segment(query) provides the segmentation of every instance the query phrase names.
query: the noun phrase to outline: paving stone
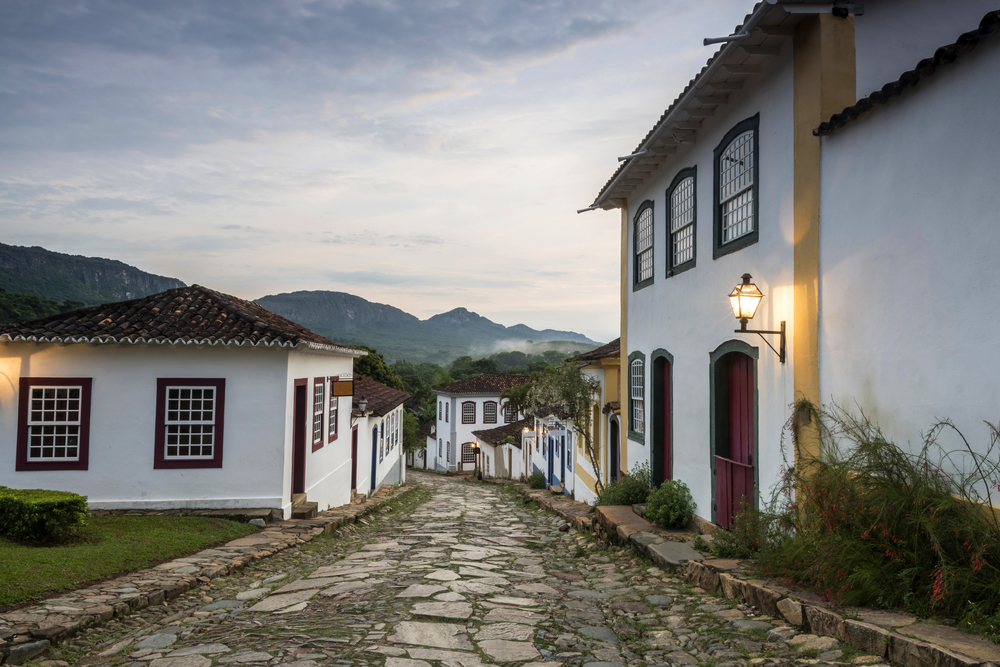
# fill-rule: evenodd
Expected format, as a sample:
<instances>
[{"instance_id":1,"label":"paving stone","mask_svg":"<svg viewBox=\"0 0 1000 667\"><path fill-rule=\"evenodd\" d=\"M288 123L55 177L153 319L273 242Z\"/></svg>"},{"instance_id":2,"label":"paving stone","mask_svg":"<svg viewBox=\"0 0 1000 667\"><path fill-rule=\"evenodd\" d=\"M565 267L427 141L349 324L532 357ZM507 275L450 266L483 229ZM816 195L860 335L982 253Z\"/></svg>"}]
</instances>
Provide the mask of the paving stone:
<instances>
[{"instance_id":1,"label":"paving stone","mask_svg":"<svg viewBox=\"0 0 1000 667\"><path fill-rule=\"evenodd\" d=\"M587 637L590 637L611 644L619 644L619 639L613 630L607 627L595 627L585 627L580 629L580 633Z\"/></svg>"},{"instance_id":2,"label":"paving stone","mask_svg":"<svg viewBox=\"0 0 1000 667\"><path fill-rule=\"evenodd\" d=\"M459 649L472 650L473 648L465 633L465 627L448 623L433 623L404 621L397 624L394 629L394 634L388 637L388 641L396 643L411 644L419 646L452 649Z\"/></svg>"},{"instance_id":3,"label":"paving stone","mask_svg":"<svg viewBox=\"0 0 1000 667\"><path fill-rule=\"evenodd\" d=\"M541 656L532 642L521 642L497 639L495 640L486 640L477 642L478 647L490 657L496 661L507 662L530 660L541 657Z\"/></svg>"},{"instance_id":4,"label":"paving stone","mask_svg":"<svg viewBox=\"0 0 1000 667\"><path fill-rule=\"evenodd\" d=\"M188 656L169 657L154 659L149 663L149 667L208 667L212 664L211 660L201 655L186 655Z\"/></svg>"},{"instance_id":5,"label":"paving stone","mask_svg":"<svg viewBox=\"0 0 1000 667\"><path fill-rule=\"evenodd\" d=\"M444 586L429 584L413 584L403 591L399 593L396 597L401 598L413 598L430 597L440 592L448 590Z\"/></svg>"},{"instance_id":6,"label":"paving stone","mask_svg":"<svg viewBox=\"0 0 1000 667\"><path fill-rule=\"evenodd\" d=\"M729 623L728 625L734 629L742 631L769 631L774 628L771 623L764 621L748 620L736 620Z\"/></svg>"},{"instance_id":7,"label":"paving stone","mask_svg":"<svg viewBox=\"0 0 1000 667\"><path fill-rule=\"evenodd\" d=\"M224 664L243 664L265 662L269 661L273 656L267 652L253 651L247 651L228 656L224 656L218 659L218 662Z\"/></svg>"},{"instance_id":8,"label":"paving stone","mask_svg":"<svg viewBox=\"0 0 1000 667\"><path fill-rule=\"evenodd\" d=\"M644 599L651 605L655 607L667 607L674 604L674 597L667 595L649 595Z\"/></svg>"},{"instance_id":9,"label":"paving stone","mask_svg":"<svg viewBox=\"0 0 1000 667\"><path fill-rule=\"evenodd\" d=\"M270 591L269 589L261 588L247 591L242 591L235 596L236 600L243 601L250 601L259 599L268 595Z\"/></svg>"},{"instance_id":10,"label":"paving stone","mask_svg":"<svg viewBox=\"0 0 1000 667\"><path fill-rule=\"evenodd\" d=\"M479 655L475 653L466 653L454 651L436 649L418 648L410 648L407 652L411 658L433 661L439 661L444 665L456 665L462 667L473 667L476 665L483 664Z\"/></svg>"},{"instance_id":11,"label":"paving stone","mask_svg":"<svg viewBox=\"0 0 1000 667\"><path fill-rule=\"evenodd\" d=\"M431 667L430 663L422 660L394 657L386 658L385 667Z\"/></svg>"},{"instance_id":12,"label":"paving stone","mask_svg":"<svg viewBox=\"0 0 1000 667\"><path fill-rule=\"evenodd\" d=\"M265 612L274 611L300 603L307 600L317 593L315 590L305 590L292 593L280 595L273 595L261 601L248 609L252 612Z\"/></svg>"},{"instance_id":13,"label":"paving stone","mask_svg":"<svg viewBox=\"0 0 1000 667\"><path fill-rule=\"evenodd\" d=\"M433 580L446 581L453 581L461 578L457 573L450 570L436 570L425 575L424 578Z\"/></svg>"},{"instance_id":14,"label":"paving stone","mask_svg":"<svg viewBox=\"0 0 1000 667\"><path fill-rule=\"evenodd\" d=\"M165 648L174 644L177 640L176 634L155 634L133 645L133 649L137 650L152 649L158 649Z\"/></svg>"},{"instance_id":15,"label":"paving stone","mask_svg":"<svg viewBox=\"0 0 1000 667\"><path fill-rule=\"evenodd\" d=\"M334 577L317 577L297 580L289 583L274 591L274 594L281 594L301 590L320 588L336 583L341 582L340 578Z\"/></svg>"},{"instance_id":16,"label":"paving stone","mask_svg":"<svg viewBox=\"0 0 1000 667\"><path fill-rule=\"evenodd\" d=\"M546 618L534 612L518 609L496 608L489 611L486 615L484 619L487 623L508 622L530 625L535 625Z\"/></svg>"},{"instance_id":17,"label":"paving stone","mask_svg":"<svg viewBox=\"0 0 1000 667\"><path fill-rule=\"evenodd\" d=\"M171 651L166 657L172 657L194 655L200 655L222 653L231 651L227 645L219 643L211 643L182 648Z\"/></svg>"},{"instance_id":18,"label":"paving stone","mask_svg":"<svg viewBox=\"0 0 1000 667\"><path fill-rule=\"evenodd\" d=\"M417 615L456 619L463 620L468 619L472 614L473 610L471 604L463 602L424 602L414 604L413 609L413 613Z\"/></svg>"},{"instance_id":19,"label":"paving stone","mask_svg":"<svg viewBox=\"0 0 1000 667\"><path fill-rule=\"evenodd\" d=\"M476 643L486 640L499 639L514 641L527 641L533 638L535 634L535 630L531 626L508 622L499 622L482 626L475 636Z\"/></svg>"},{"instance_id":20,"label":"paving stone","mask_svg":"<svg viewBox=\"0 0 1000 667\"><path fill-rule=\"evenodd\" d=\"M210 612L222 609L230 609L244 607L243 602L236 600L220 600L201 607L198 611L205 612Z\"/></svg>"}]
</instances>

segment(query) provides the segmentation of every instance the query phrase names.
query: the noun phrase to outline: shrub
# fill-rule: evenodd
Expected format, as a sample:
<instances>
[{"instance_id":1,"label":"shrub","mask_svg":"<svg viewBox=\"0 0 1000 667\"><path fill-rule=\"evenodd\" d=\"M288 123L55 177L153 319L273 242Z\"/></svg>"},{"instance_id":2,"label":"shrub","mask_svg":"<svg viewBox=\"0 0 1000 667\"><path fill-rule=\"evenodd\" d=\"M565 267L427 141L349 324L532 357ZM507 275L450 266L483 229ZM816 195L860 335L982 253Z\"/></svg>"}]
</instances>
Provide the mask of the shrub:
<instances>
[{"instance_id":1,"label":"shrub","mask_svg":"<svg viewBox=\"0 0 1000 667\"><path fill-rule=\"evenodd\" d=\"M659 525L670 528L681 528L687 525L693 517L695 504L689 489L685 483L675 480L666 480L648 496L645 518L650 521Z\"/></svg>"},{"instance_id":2,"label":"shrub","mask_svg":"<svg viewBox=\"0 0 1000 667\"><path fill-rule=\"evenodd\" d=\"M773 525L773 517L757 509L744 497L740 503L740 510L733 518L733 524L730 530L718 530L713 534L712 549L713 555L719 558L751 559L757 557L764 546L772 544L771 531Z\"/></svg>"},{"instance_id":3,"label":"shrub","mask_svg":"<svg viewBox=\"0 0 1000 667\"><path fill-rule=\"evenodd\" d=\"M63 541L75 535L76 531L84 525L89 512L85 497L74 493L36 489L18 490L0 486L0 533L15 540L31 542L54 542Z\"/></svg>"},{"instance_id":4,"label":"shrub","mask_svg":"<svg viewBox=\"0 0 1000 667\"><path fill-rule=\"evenodd\" d=\"M543 472L538 470L536 470L529 475L527 482L530 489L545 489L545 476Z\"/></svg>"},{"instance_id":5,"label":"shrub","mask_svg":"<svg viewBox=\"0 0 1000 667\"><path fill-rule=\"evenodd\" d=\"M650 473L648 463L642 463L636 465L631 472L625 474L617 480L610 482L603 490L597 500L596 505L629 505L646 502L650 492Z\"/></svg>"}]
</instances>

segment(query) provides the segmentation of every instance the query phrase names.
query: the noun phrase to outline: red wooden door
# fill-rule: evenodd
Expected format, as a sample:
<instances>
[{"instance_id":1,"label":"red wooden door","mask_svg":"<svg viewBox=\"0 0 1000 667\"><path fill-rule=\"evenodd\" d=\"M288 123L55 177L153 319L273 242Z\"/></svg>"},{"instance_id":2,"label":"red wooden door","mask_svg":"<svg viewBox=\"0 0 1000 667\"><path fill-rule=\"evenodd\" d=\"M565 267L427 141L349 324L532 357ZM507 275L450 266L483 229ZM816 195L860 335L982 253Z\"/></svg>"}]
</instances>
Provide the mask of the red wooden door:
<instances>
[{"instance_id":1,"label":"red wooden door","mask_svg":"<svg viewBox=\"0 0 1000 667\"><path fill-rule=\"evenodd\" d=\"M351 451L351 462L352 467L351 480L351 490L354 491L357 489L357 478L358 456L358 431L357 426L354 426L352 430ZM425 468L426 466L426 456L425 458Z\"/></svg>"},{"instance_id":2,"label":"red wooden door","mask_svg":"<svg viewBox=\"0 0 1000 667\"><path fill-rule=\"evenodd\" d=\"M716 455L716 522L724 528L731 528L733 517L740 511L741 498L746 497L752 503L754 499L754 393L755 383L753 361L751 357L740 353L734 353L729 357L728 372L728 405L718 407L728 410L728 435L729 449L728 456Z\"/></svg>"},{"instance_id":3,"label":"red wooden door","mask_svg":"<svg viewBox=\"0 0 1000 667\"><path fill-rule=\"evenodd\" d=\"M662 384L662 392L663 402L661 407L663 416L662 431L662 448L661 452L663 480L672 480L672 415L671 406L672 400L671 396L672 386L672 368L670 363L664 360Z\"/></svg>"},{"instance_id":4,"label":"red wooden door","mask_svg":"<svg viewBox=\"0 0 1000 667\"><path fill-rule=\"evenodd\" d=\"M306 379L295 380L294 394L293 419L292 482L291 486L293 499L295 494L304 493L305 489L306 443Z\"/></svg>"}]
</instances>

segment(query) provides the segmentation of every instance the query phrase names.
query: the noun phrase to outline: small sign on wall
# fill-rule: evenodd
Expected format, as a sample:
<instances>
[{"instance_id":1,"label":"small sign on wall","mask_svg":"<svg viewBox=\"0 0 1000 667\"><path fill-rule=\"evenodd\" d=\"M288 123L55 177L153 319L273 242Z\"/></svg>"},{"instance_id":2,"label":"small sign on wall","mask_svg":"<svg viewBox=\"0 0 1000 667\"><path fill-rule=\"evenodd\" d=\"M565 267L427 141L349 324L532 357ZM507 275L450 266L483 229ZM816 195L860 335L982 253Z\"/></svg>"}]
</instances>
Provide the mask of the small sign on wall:
<instances>
[{"instance_id":1,"label":"small sign on wall","mask_svg":"<svg viewBox=\"0 0 1000 667\"><path fill-rule=\"evenodd\" d=\"M338 379L336 378L331 378L331 391L333 396L353 396L353 379L349 380Z\"/></svg>"}]
</instances>

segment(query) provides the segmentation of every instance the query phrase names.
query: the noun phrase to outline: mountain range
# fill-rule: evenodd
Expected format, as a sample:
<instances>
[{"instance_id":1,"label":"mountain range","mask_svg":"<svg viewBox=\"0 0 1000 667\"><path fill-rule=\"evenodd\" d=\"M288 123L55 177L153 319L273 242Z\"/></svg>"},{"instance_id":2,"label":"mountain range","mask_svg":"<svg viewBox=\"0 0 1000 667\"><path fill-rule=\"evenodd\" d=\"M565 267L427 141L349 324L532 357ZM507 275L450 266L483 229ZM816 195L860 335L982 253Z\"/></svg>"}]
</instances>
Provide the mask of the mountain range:
<instances>
[{"instance_id":1,"label":"mountain range","mask_svg":"<svg viewBox=\"0 0 1000 667\"><path fill-rule=\"evenodd\" d=\"M576 332L548 329L536 330L523 324L506 327L461 307L423 320L390 305L375 303L351 294L331 291L299 291L266 296L256 300L263 307L311 329L336 342L376 349L389 361L404 359L416 363L427 361L445 365L461 355L479 357L495 352L515 349L536 355L553 348L567 354L592 349L600 344ZM0 243L0 290L5 290L0 305L11 321L50 314L72 308L138 298L186 285L178 279L151 274L117 260L57 253L40 247L24 247ZM33 295L49 301L47 311L22 295Z\"/></svg>"},{"instance_id":2,"label":"mountain range","mask_svg":"<svg viewBox=\"0 0 1000 667\"><path fill-rule=\"evenodd\" d=\"M303 325L332 340L348 344L360 344L376 349L390 361L401 358L416 363L427 361L445 365L462 354L477 357L504 350L516 349L536 354L547 349L557 349L564 352L586 351L600 344L579 333L549 329L536 330L523 324L506 327L464 308L458 308L423 320L390 305L375 303L347 293L331 291L299 291L262 297L255 301L269 310Z\"/></svg>"}]
</instances>

